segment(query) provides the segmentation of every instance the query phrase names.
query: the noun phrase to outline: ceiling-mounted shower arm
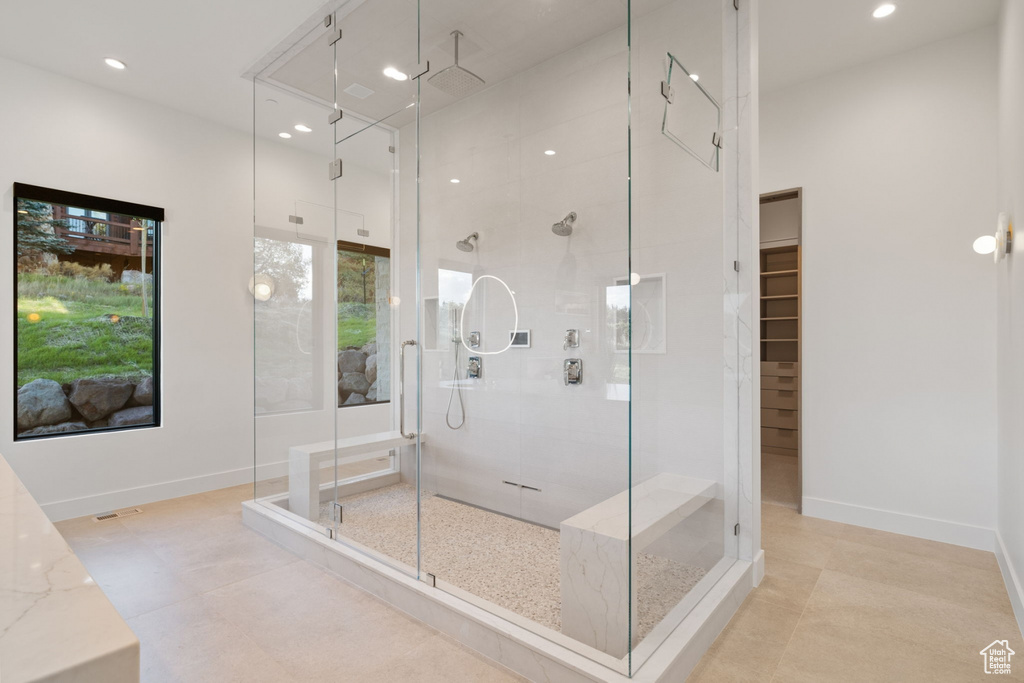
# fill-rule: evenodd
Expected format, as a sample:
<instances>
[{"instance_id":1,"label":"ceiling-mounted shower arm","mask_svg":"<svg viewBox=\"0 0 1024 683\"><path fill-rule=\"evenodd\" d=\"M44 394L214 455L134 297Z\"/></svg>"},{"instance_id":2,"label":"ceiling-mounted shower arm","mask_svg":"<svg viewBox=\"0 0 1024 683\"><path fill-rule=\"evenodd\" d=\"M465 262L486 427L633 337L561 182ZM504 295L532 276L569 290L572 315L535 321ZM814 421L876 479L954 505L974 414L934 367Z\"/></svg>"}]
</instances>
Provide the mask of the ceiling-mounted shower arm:
<instances>
[{"instance_id":1,"label":"ceiling-mounted shower arm","mask_svg":"<svg viewBox=\"0 0 1024 683\"><path fill-rule=\"evenodd\" d=\"M459 38L464 35L461 31L457 30L453 30L450 35L454 36L454 65L458 65L459 61Z\"/></svg>"}]
</instances>

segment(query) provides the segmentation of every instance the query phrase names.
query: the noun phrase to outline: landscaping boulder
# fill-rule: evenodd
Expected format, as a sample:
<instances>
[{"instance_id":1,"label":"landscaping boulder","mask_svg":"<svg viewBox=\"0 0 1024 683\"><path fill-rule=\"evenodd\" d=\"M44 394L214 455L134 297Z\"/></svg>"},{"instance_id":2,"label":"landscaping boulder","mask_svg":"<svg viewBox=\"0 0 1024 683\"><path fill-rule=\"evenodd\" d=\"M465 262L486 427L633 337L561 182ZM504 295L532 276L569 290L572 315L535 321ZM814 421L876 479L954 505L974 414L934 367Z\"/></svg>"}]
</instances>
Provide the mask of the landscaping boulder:
<instances>
[{"instance_id":1,"label":"landscaping boulder","mask_svg":"<svg viewBox=\"0 0 1024 683\"><path fill-rule=\"evenodd\" d=\"M377 378L377 355L374 354L367 357L365 365L365 374L367 379L371 384L375 382Z\"/></svg>"},{"instance_id":2,"label":"landscaping boulder","mask_svg":"<svg viewBox=\"0 0 1024 683\"><path fill-rule=\"evenodd\" d=\"M365 371L367 355L361 351L349 349L338 352L338 371L343 375L347 373L362 373Z\"/></svg>"},{"instance_id":3,"label":"landscaping boulder","mask_svg":"<svg viewBox=\"0 0 1024 683\"><path fill-rule=\"evenodd\" d=\"M153 422L153 410L152 406L137 406L139 407L130 408L113 413L108 420L108 427L119 427L142 424L148 424Z\"/></svg>"},{"instance_id":4,"label":"landscaping boulder","mask_svg":"<svg viewBox=\"0 0 1024 683\"><path fill-rule=\"evenodd\" d=\"M20 432L42 426L54 425L68 421L72 416L72 408L59 383L52 380L42 379L37 379L20 388L17 393L17 427Z\"/></svg>"},{"instance_id":5,"label":"landscaping boulder","mask_svg":"<svg viewBox=\"0 0 1024 683\"><path fill-rule=\"evenodd\" d=\"M90 422L99 420L122 408L131 396L135 388L133 384L126 380L115 378L88 378L74 381L68 398L85 420Z\"/></svg>"},{"instance_id":6,"label":"landscaping boulder","mask_svg":"<svg viewBox=\"0 0 1024 683\"><path fill-rule=\"evenodd\" d=\"M136 385L132 396L135 402L141 406L149 406L153 405L153 377L147 376Z\"/></svg>"},{"instance_id":7,"label":"landscaping boulder","mask_svg":"<svg viewBox=\"0 0 1024 683\"><path fill-rule=\"evenodd\" d=\"M370 387L370 383L362 372L348 372L343 374L339 387L341 391L347 395L352 393L356 393L365 396Z\"/></svg>"},{"instance_id":8,"label":"landscaping boulder","mask_svg":"<svg viewBox=\"0 0 1024 683\"><path fill-rule=\"evenodd\" d=\"M87 425L83 422L65 422L60 424L54 425L39 426L19 434L19 437L36 436L63 433L84 431L88 429Z\"/></svg>"},{"instance_id":9,"label":"landscaping boulder","mask_svg":"<svg viewBox=\"0 0 1024 683\"><path fill-rule=\"evenodd\" d=\"M367 402L368 401L374 402L378 400L378 390L377 383L375 380L371 385L366 395Z\"/></svg>"},{"instance_id":10,"label":"landscaping boulder","mask_svg":"<svg viewBox=\"0 0 1024 683\"><path fill-rule=\"evenodd\" d=\"M366 403L366 397L361 394L357 393L353 393L345 400L344 405L349 405L362 404Z\"/></svg>"},{"instance_id":11,"label":"landscaping boulder","mask_svg":"<svg viewBox=\"0 0 1024 683\"><path fill-rule=\"evenodd\" d=\"M362 352L369 356L375 355L377 352L377 342L369 342L361 348Z\"/></svg>"}]
</instances>

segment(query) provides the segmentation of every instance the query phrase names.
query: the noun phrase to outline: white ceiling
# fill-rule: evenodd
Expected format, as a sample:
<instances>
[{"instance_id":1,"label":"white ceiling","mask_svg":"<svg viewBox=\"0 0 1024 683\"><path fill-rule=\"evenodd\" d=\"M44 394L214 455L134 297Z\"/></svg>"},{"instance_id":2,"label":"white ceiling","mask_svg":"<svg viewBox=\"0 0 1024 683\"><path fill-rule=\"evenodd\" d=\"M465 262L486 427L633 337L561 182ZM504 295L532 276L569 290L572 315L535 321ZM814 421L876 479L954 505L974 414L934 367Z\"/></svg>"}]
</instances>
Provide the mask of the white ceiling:
<instances>
[{"instance_id":1,"label":"white ceiling","mask_svg":"<svg viewBox=\"0 0 1024 683\"><path fill-rule=\"evenodd\" d=\"M999 0L888 0L897 5L897 11L885 19L873 19L872 12L884 0L762 0L760 4L760 90L765 93L846 68L865 63L996 23Z\"/></svg>"},{"instance_id":2,"label":"white ceiling","mask_svg":"<svg viewBox=\"0 0 1024 683\"><path fill-rule=\"evenodd\" d=\"M241 76L303 24L317 31L314 21L339 0L183 0L5 0L0 3L0 23L5 29L1 56L248 131L252 128L253 86ZM880 0L761 0L761 89L772 90L994 23L999 0L895 0L900 9L886 20L874 20L869 14ZM624 0L515 0L506 4L491 0L432 0L425 44L433 71L450 63L449 30L462 28L468 38L460 53L465 65L491 84L612 27ZM381 55L364 49L383 39L371 28L389 20L387 9L409 13L410 0L349 0L367 19L366 27L346 34L350 48L362 50L374 72ZM127 71L116 72L102 63L109 55L128 63ZM414 60L398 54L399 66ZM453 15L451 7L473 8ZM657 5L661 0L644 0L643 4Z\"/></svg>"}]
</instances>

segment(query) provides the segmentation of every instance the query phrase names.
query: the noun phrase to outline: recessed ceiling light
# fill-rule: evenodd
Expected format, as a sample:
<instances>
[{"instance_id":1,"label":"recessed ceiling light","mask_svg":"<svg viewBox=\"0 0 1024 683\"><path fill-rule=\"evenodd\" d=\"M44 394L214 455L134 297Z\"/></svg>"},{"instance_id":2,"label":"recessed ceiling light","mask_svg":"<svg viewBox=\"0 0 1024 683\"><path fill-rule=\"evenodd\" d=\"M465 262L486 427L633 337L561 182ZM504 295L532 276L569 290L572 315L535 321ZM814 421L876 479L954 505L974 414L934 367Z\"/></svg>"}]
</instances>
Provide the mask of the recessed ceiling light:
<instances>
[{"instance_id":1,"label":"recessed ceiling light","mask_svg":"<svg viewBox=\"0 0 1024 683\"><path fill-rule=\"evenodd\" d=\"M112 58L107 58L103 61L110 67L119 70L123 70L126 68L126 64L119 60Z\"/></svg>"},{"instance_id":2,"label":"recessed ceiling light","mask_svg":"<svg viewBox=\"0 0 1024 683\"><path fill-rule=\"evenodd\" d=\"M383 74L388 77L398 81L404 81L408 79L408 75L400 71L393 67L388 67L383 70Z\"/></svg>"},{"instance_id":3,"label":"recessed ceiling light","mask_svg":"<svg viewBox=\"0 0 1024 683\"><path fill-rule=\"evenodd\" d=\"M896 6L890 3L886 3L877 7L874 11L872 16L875 18L883 18L888 16L892 14L896 10Z\"/></svg>"},{"instance_id":4,"label":"recessed ceiling light","mask_svg":"<svg viewBox=\"0 0 1024 683\"><path fill-rule=\"evenodd\" d=\"M309 133L307 132L312 132L312 129L307 126L303 124L298 124L294 126L294 129L300 132Z\"/></svg>"},{"instance_id":5,"label":"recessed ceiling light","mask_svg":"<svg viewBox=\"0 0 1024 683\"><path fill-rule=\"evenodd\" d=\"M544 153L545 155L552 156L556 154L556 151L554 150L546 150Z\"/></svg>"},{"instance_id":6,"label":"recessed ceiling light","mask_svg":"<svg viewBox=\"0 0 1024 683\"><path fill-rule=\"evenodd\" d=\"M292 137L293 136L289 133L285 132L281 132L280 134L279 132L279 137L286 139L288 139Z\"/></svg>"},{"instance_id":7,"label":"recessed ceiling light","mask_svg":"<svg viewBox=\"0 0 1024 683\"><path fill-rule=\"evenodd\" d=\"M456 184L460 183L460 180L457 178L452 178L450 181L451 183Z\"/></svg>"},{"instance_id":8,"label":"recessed ceiling light","mask_svg":"<svg viewBox=\"0 0 1024 683\"><path fill-rule=\"evenodd\" d=\"M699 81L699 75L697 74L690 74L689 78L690 77L694 82Z\"/></svg>"}]
</instances>

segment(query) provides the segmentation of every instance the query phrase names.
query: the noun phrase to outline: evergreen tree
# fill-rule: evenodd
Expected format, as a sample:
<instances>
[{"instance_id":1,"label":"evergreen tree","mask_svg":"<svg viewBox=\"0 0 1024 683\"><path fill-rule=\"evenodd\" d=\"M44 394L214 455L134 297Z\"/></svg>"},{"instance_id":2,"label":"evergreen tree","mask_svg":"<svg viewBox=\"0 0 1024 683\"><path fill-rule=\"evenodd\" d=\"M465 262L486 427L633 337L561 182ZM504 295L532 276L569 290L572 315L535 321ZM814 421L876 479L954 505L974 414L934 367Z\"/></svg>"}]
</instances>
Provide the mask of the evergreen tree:
<instances>
[{"instance_id":1,"label":"evergreen tree","mask_svg":"<svg viewBox=\"0 0 1024 683\"><path fill-rule=\"evenodd\" d=\"M76 248L66 240L55 235L55 227L70 228L68 220L55 220L52 216L52 205L46 202L19 199L17 209L17 256L19 261L39 261L43 253L56 254L71 254Z\"/></svg>"}]
</instances>

